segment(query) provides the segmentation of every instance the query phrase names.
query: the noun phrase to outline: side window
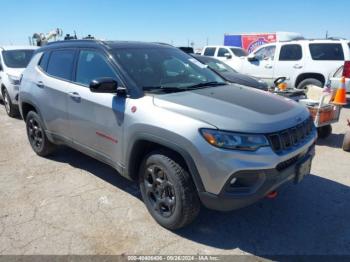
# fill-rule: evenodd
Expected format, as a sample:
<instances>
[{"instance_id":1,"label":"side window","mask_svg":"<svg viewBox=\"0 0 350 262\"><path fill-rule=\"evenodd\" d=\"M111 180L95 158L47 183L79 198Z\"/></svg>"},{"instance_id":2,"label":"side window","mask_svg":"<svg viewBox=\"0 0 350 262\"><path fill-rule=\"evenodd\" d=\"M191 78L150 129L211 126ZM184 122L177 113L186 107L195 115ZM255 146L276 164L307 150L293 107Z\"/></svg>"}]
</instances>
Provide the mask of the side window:
<instances>
[{"instance_id":1,"label":"side window","mask_svg":"<svg viewBox=\"0 0 350 262\"><path fill-rule=\"evenodd\" d=\"M214 47L207 47L204 52L204 55L207 56L214 56L215 54L216 48Z\"/></svg>"},{"instance_id":2,"label":"side window","mask_svg":"<svg viewBox=\"0 0 350 262\"><path fill-rule=\"evenodd\" d=\"M255 55L256 59L261 60L274 60L275 53L276 47L277 46L266 46L268 47L264 47L255 52Z\"/></svg>"},{"instance_id":3,"label":"side window","mask_svg":"<svg viewBox=\"0 0 350 262\"><path fill-rule=\"evenodd\" d=\"M296 61L301 59L302 57L302 49L300 45L295 44L291 44L289 45L283 45L281 48L279 59L281 61Z\"/></svg>"},{"instance_id":4,"label":"side window","mask_svg":"<svg viewBox=\"0 0 350 262\"><path fill-rule=\"evenodd\" d=\"M116 78L116 74L111 67L108 62L104 55L92 50L84 50L80 52L77 66L76 77L76 82L85 85L89 85L91 81L98 78L109 77Z\"/></svg>"},{"instance_id":5,"label":"side window","mask_svg":"<svg viewBox=\"0 0 350 262\"><path fill-rule=\"evenodd\" d=\"M216 56L221 57L225 57L226 52L227 53L231 54L230 53L226 48L220 48L218 52L218 55Z\"/></svg>"},{"instance_id":6,"label":"side window","mask_svg":"<svg viewBox=\"0 0 350 262\"><path fill-rule=\"evenodd\" d=\"M67 80L72 80L72 75L73 67L75 52L74 50L58 50L56 51L52 51L50 58L48 63L46 72L51 75L57 77Z\"/></svg>"},{"instance_id":7,"label":"side window","mask_svg":"<svg viewBox=\"0 0 350 262\"><path fill-rule=\"evenodd\" d=\"M309 46L311 55L313 60L320 60L329 61L331 60L340 61L344 60L344 56L343 49L341 44L333 43L330 44L326 43L318 43L314 44L310 44Z\"/></svg>"},{"instance_id":8,"label":"side window","mask_svg":"<svg viewBox=\"0 0 350 262\"><path fill-rule=\"evenodd\" d=\"M43 71L46 71L48 63L49 57L49 52L45 52L41 57L38 65Z\"/></svg>"}]
</instances>

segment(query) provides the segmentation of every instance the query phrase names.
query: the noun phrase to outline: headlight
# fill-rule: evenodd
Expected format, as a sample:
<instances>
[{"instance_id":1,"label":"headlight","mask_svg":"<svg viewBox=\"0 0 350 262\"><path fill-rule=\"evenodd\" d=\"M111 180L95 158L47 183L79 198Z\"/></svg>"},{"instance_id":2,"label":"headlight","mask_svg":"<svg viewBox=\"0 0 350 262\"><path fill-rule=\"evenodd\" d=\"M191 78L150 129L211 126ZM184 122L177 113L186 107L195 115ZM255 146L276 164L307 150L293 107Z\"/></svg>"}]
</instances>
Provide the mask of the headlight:
<instances>
[{"instance_id":1,"label":"headlight","mask_svg":"<svg viewBox=\"0 0 350 262\"><path fill-rule=\"evenodd\" d=\"M11 84L15 85L19 85L20 83L20 77L15 76L11 75L8 74L8 77Z\"/></svg>"},{"instance_id":2,"label":"headlight","mask_svg":"<svg viewBox=\"0 0 350 262\"><path fill-rule=\"evenodd\" d=\"M211 129L200 129L201 134L208 143L212 145L217 147L226 149L243 150L254 151L261 147L269 146L269 143L265 136L261 135L249 134L243 134L230 132L222 131Z\"/></svg>"}]
</instances>

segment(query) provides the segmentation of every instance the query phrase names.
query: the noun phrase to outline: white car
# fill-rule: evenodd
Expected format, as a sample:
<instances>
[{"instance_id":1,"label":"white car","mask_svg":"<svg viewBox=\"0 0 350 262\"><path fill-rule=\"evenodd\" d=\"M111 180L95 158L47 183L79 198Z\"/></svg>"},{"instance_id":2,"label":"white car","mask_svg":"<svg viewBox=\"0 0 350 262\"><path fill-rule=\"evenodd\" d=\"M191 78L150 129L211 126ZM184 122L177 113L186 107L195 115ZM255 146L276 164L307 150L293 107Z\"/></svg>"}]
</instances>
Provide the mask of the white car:
<instances>
[{"instance_id":1,"label":"white car","mask_svg":"<svg viewBox=\"0 0 350 262\"><path fill-rule=\"evenodd\" d=\"M329 39L325 40L299 40L271 43L260 47L241 61L243 62L238 69L239 72L257 77L264 80L271 86L275 78L282 77L287 77L287 84L292 87L302 89L311 84L323 87L331 74L338 68L343 65L345 60L350 60L350 47L349 40L334 40Z\"/></svg>"},{"instance_id":2,"label":"white car","mask_svg":"<svg viewBox=\"0 0 350 262\"><path fill-rule=\"evenodd\" d=\"M243 49L238 47L230 46L205 46L202 50L201 55L213 57L224 62L231 67L236 70L239 69L240 65L242 62L242 58L247 56L249 54Z\"/></svg>"},{"instance_id":3,"label":"white car","mask_svg":"<svg viewBox=\"0 0 350 262\"><path fill-rule=\"evenodd\" d=\"M337 69L337 70L334 74L330 79L332 89L333 88L340 88L341 86L341 82L340 82L342 77L345 77L345 85L347 93L350 93L350 61L346 61L344 64L344 65Z\"/></svg>"},{"instance_id":4,"label":"white car","mask_svg":"<svg viewBox=\"0 0 350 262\"><path fill-rule=\"evenodd\" d=\"M0 97L3 101L7 114L12 117L16 116L18 113L18 97L19 87L21 75L24 70L28 64L34 52L37 47L33 46L0 46L0 86L1 88Z\"/></svg>"}]
</instances>

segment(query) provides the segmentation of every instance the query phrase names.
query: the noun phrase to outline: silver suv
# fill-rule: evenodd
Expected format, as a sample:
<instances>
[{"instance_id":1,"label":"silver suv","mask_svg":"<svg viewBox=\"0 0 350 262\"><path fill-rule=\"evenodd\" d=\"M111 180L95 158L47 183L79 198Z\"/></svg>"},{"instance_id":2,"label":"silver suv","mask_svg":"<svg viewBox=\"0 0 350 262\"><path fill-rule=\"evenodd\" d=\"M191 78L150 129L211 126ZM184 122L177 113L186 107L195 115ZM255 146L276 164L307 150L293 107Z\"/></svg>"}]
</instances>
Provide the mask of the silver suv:
<instances>
[{"instance_id":1,"label":"silver suv","mask_svg":"<svg viewBox=\"0 0 350 262\"><path fill-rule=\"evenodd\" d=\"M147 208L156 221L166 228L175 229L185 226L197 216L201 205L218 210L233 210L253 203L269 194L286 181L300 182L304 175L309 174L314 151L316 132L307 110L293 101L240 85L230 85L199 61L179 50L166 44L131 42L106 42L90 40L77 40L52 43L38 50L34 55L21 80L19 103L22 116L26 122L28 138L33 149L39 156L47 156L59 144L67 145L110 165L122 175L132 180L138 181L143 199Z\"/></svg>"}]
</instances>

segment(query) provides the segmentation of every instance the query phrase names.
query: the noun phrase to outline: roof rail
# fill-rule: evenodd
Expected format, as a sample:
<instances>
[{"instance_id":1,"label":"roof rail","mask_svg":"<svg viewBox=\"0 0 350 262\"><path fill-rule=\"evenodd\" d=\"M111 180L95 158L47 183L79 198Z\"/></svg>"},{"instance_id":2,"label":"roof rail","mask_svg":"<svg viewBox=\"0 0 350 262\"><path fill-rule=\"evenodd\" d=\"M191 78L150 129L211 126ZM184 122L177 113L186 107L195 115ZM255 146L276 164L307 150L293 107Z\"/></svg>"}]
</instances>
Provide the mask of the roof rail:
<instances>
[{"instance_id":1,"label":"roof rail","mask_svg":"<svg viewBox=\"0 0 350 262\"><path fill-rule=\"evenodd\" d=\"M74 39L70 40L64 40L49 42L45 45L47 46L50 45L66 43L73 43L71 42L77 43L82 42L80 43L95 42L102 42L104 41L93 39Z\"/></svg>"}]
</instances>

